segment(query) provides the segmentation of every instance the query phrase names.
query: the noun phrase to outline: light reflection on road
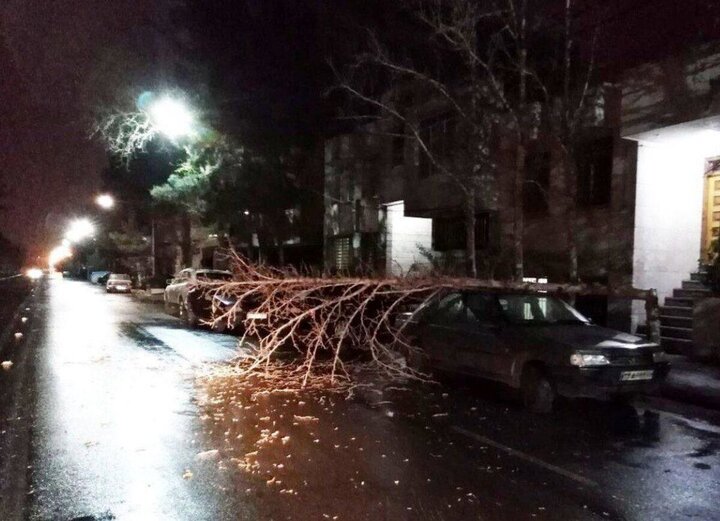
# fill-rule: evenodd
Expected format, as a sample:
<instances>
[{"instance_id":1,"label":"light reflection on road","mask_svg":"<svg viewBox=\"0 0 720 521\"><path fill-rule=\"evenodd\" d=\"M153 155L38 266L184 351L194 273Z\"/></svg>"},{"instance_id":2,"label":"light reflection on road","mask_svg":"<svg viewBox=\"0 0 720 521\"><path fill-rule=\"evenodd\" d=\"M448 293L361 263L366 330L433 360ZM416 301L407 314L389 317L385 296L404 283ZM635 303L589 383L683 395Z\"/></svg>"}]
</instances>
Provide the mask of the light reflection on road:
<instances>
[{"instance_id":1,"label":"light reflection on road","mask_svg":"<svg viewBox=\"0 0 720 521\"><path fill-rule=\"evenodd\" d=\"M80 282L57 280L51 282L47 307L48 320L41 348L45 350L44 364L39 368L38 443L35 456L43 460L33 475L36 500L33 515L40 519L54 518L60 512L64 518L110 512L119 519L210 519L212 510L196 501L182 475L191 464L195 450L193 446L193 418L187 414L192 387L190 363L168 348L163 352L143 350L119 325L137 319L136 304L125 296L104 294L99 289ZM145 319L160 325L166 318L149 316Z\"/></svg>"}]
</instances>

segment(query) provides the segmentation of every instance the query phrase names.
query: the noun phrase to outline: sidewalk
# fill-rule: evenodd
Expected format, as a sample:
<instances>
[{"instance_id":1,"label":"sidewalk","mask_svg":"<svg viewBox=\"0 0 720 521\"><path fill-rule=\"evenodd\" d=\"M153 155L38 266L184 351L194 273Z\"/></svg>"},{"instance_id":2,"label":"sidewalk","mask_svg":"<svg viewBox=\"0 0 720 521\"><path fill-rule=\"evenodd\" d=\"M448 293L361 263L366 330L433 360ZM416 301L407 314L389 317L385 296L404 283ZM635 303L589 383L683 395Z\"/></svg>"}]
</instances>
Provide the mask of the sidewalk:
<instances>
[{"instance_id":1,"label":"sidewalk","mask_svg":"<svg viewBox=\"0 0 720 521\"><path fill-rule=\"evenodd\" d=\"M720 365L714 365L692 361L682 356L675 355L670 357L671 368L668 376L659 393L663 397L676 401L689 403L710 409L720 410Z\"/></svg>"}]
</instances>

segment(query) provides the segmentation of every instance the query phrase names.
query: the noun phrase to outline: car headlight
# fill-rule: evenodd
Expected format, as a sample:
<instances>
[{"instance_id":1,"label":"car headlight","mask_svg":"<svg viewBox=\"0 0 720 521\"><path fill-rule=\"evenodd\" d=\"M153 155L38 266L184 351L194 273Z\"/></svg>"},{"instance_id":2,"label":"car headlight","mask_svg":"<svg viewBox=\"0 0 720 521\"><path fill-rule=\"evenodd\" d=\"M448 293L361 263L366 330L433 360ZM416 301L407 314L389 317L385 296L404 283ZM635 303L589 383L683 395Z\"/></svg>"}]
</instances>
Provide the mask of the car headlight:
<instances>
[{"instance_id":1,"label":"car headlight","mask_svg":"<svg viewBox=\"0 0 720 521\"><path fill-rule=\"evenodd\" d=\"M575 353L570 356L570 364L578 367L597 366L607 365L611 363L605 355L599 354Z\"/></svg>"},{"instance_id":2,"label":"car headlight","mask_svg":"<svg viewBox=\"0 0 720 521\"><path fill-rule=\"evenodd\" d=\"M653 352L653 362L656 363L667 362L667 357L665 352L663 351L657 351Z\"/></svg>"}]
</instances>

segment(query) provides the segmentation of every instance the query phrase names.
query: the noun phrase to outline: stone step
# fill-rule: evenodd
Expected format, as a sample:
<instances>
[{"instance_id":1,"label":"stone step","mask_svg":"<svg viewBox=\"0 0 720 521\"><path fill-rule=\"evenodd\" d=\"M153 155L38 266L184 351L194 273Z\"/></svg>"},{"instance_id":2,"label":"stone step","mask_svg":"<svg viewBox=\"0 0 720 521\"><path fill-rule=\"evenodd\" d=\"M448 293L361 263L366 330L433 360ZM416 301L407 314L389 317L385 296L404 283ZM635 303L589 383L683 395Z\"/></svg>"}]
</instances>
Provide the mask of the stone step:
<instances>
[{"instance_id":1,"label":"stone step","mask_svg":"<svg viewBox=\"0 0 720 521\"><path fill-rule=\"evenodd\" d=\"M688 354L691 352L692 344L692 340L673 338L669 338L661 337L661 345L666 352L676 354Z\"/></svg>"},{"instance_id":2,"label":"stone step","mask_svg":"<svg viewBox=\"0 0 720 521\"><path fill-rule=\"evenodd\" d=\"M667 326L661 325L661 337L664 338L682 339L691 340L692 338L692 328L674 327Z\"/></svg>"},{"instance_id":3,"label":"stone step","mask_svg":"<svg viewBox=\"0 0 720 521\"><path fill-rule=\"evenodd\" d=\"M704 290L702 289L707 289L703 282L695 280L686 280L682 281L682 289L691 290L697 289Z\"/></svg>"},{"instance_id":4,"label":"stone step","mask_svg":"<svg viewBox=\"0 0 720 521\"><path fill-rule=\"evenodd\" d=\"M662 326L675 327L688 328L692 328L693 321L692 317L680 316L664 315L660 315L660 322Z\"/></svg>"},{"instance_id":5,"label":"stone step","mask_svg":"<svg viewBox=\"0 0 720 521\"><path fill-rule=\"evenodd\" d=\"M694 302L693 298L670 297L666 297L664 303L664 307L684 307L689 309L692 315L692 310Z\"/></svg>"},{"instance_id":6,"label":"stone step","mask_svg":"<svg viewBox=\"0 0 720 521\"><path fill-rule=\"evenodd\" d=\"M705 272L694 272L690 274L690 277L692 281L704 281L706 274Z\"/></svg>"},{"instance_id":7,"label":"stone step","mask_svg":"<svg viewBox=\"0 0 720 521\"><path fill-rule=\"evenodd\" d=\"M676 317L680 317L691 318L693 315L693 311L692 307L684 306L674 306L666 305L660 307L660 316Z\"/></svg>"},{"instance_id":8,"label":"stone step","mask_svg":"<svg viewBox=\"0 0 720 521\"><path fill-rule=\"evenodd\" d=\"M710 290L705 288L700 289L673 289L673 298L683 298L698 299L707 298L710 294Z\"/></svg>"}]
</instances>

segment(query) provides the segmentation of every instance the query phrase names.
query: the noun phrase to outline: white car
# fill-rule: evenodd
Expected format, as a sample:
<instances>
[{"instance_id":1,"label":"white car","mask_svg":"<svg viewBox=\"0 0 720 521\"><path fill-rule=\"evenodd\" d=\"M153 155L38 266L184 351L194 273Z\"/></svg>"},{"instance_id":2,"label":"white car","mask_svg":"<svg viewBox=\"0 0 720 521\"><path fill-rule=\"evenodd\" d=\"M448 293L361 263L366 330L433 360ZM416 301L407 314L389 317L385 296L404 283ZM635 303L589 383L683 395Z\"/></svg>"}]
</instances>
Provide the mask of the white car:
<instances>
[{"instance_id":1,"label":"white car","mask_svg":"<svg viewBox=\"0 0 720 521\"><path fill-rule=\"evenodd\" d=\"M232 273L224 270L205 269L185 268L173 278L169 280L164 292L164 303L166 312L173 314L178 313L190 327L198 326L201 319L210 318L203 316L207 313L208 303L195 301L199 299L190 298L190 289L198 282L227 281L232 280Z\"/></svg>"},{"instance_id":2,"label":"white car","mask_svg":"<svg viewBox=\"0 0 720 521\"><path fill-rule=\"evenodd\" d=\"M113 273L109 275L106 285L106 292L109 293L117 292L128 293L132 290L132 283L130 275L126 274L119 274Z\"/></svg>"}]
</instances>

